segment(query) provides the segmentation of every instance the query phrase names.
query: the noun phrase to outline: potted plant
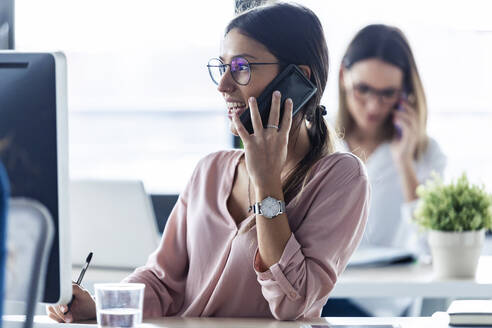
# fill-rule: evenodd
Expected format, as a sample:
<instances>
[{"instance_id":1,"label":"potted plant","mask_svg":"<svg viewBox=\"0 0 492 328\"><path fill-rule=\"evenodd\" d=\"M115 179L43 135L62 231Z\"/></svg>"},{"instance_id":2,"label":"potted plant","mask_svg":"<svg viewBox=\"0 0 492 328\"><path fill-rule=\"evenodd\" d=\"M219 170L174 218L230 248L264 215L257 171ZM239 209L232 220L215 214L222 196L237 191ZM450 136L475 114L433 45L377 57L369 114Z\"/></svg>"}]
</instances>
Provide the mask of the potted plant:
<instances>
[{"instance_id":1,"label":"potted plant","mask_svg":"<svg viewBox=\"0 0 492 328\"><path fill-rule=\"evenodd\" d=\"M485 237L485 231L492 228L492 196L485 191L485 187L476 185L470 183L464 172L456 181L446 185L440 177L436 175L424 185L418 186L417 191L420 201L415 212L415 219L419 225L429 230L428 240L433 260L435 275L442 278L465 278L474 277Z\"/></svg>"}]
</instances>

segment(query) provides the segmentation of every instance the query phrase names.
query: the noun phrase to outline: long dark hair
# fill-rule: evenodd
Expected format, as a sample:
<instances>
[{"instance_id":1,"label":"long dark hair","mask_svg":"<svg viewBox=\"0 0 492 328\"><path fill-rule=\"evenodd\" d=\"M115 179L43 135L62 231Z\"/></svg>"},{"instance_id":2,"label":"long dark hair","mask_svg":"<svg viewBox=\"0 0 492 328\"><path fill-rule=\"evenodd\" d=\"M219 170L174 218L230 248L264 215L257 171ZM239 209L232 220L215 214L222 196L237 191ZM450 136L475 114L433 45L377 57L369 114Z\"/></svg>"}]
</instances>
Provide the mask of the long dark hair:
<instances>
[{"instance_id":1,"label":"long dark hair","mask_svg":"<svg viewBox=\"0 0 492 328\"><path fill-rule=\"evenodd\" d=\"M309 9L298 4L276 3L261 6L248 10L237 16L226 27L225 34L236 28L241 33L261 43L281 62L289 64L306 65L310 67L311 71L310 79L316 86L318 90L315 95L301 110L296 116L301 115L299 119L293 120L297 124L291 128L298 131L305 118L312 124L308 132L311 148L307 154L291 172L283 184L284 197L288 203L300 192L309 175L310 169L320 158L334 151L334 135L326 124L323 117L326 112L324 107L320 106L320 101L327 82L329 68L328 51L322 27L318 17Z\"/></svg>"},{"instance_id":2,"label":"long dark hair","mask_svg":"<svg viewBox=\"0 0 492 328\"><path fill-rule=\"evenodd\" d=\"M368 59L378 59L384 62L400 68L403 73L403 88L405 92L412 96L410 100L417 112L419 127L418 131L419 139L414 156L417 160L424 151L427 145L428 140L426 132L427 112L426 97L413 54L408 41L400 29L390 26L379 24L365 26L361 31L359 31L349 45L343 57L341 64L342 68L349 69L358 62ZM339 107L337 119L337 128L341 134L347 135L351 133L355 123L349 112L346 97L347 93L341 80L339 82ZM395 131L390 115L384 125L383 135L385 140L391 140L394 136Z\"/></svg>"}]
</instances>

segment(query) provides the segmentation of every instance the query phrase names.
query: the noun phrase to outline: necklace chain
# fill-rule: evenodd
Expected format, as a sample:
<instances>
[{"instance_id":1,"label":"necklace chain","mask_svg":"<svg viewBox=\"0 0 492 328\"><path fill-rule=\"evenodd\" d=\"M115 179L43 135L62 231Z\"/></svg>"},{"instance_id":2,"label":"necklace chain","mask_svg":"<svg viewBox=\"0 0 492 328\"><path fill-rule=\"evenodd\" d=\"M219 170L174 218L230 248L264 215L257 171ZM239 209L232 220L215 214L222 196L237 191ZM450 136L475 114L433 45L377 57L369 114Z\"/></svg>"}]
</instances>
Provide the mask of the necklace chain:
<instances>
[{"instance_id":1,"label":"necklace chain","mask_svg":"<svg viewBox=\"0 0 492 328\"><path fill-rule=\"evenodd\" d=\"M253 209L253 205L251 203L250 191L251 187L251 180L248 172L247 169L246 169L246 173L248 177L248 209L248 213L252 211ZM244 164L246 163L242 161ZM245 167L246 168L246 164Z\"/></svg>"}]
</instances>

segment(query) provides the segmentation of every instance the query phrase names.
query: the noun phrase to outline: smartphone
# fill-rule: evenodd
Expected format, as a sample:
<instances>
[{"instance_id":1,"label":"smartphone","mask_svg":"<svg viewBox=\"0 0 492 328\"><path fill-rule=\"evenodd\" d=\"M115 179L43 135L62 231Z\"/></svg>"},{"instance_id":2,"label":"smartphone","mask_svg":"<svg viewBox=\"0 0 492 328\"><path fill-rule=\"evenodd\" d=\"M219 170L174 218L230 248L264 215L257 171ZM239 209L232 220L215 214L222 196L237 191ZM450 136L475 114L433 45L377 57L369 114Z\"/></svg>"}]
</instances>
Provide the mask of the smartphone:
<instances>
[{"instance_id":1,"label":"smartphone","mask_svg":"<svg viewBox=\"0 0 492 328\"><path fill-rule=\"evenodd\" d=\"M400 97L395 107L395 110L398 111L404 111L404 108L402 104L402 101L407 101L408 99L408 95L406 92L402 92ZM397 138L400 139L402 136L402 129L400 125L396 123L394 123L395 133Z\"/></svg>"},{"instance_id":2,"label":"smartphone","mask_svg":"<svg viewBox=\"0 0 492 328\"><path fill-rule=\"evenodd\" d=\"M312 83L296 65L290 64L268 85L257 99L258 108L264 129L268 123L271 106L273 92L276 90L281 91L280 112L279 124L282 121L285 100L290 97L293 102L293 116L313 97L317 90L316 86ZM250 109L249 108L239 117L244 126L250 134L254 133L253 127L251 119Z\"/></svg>"}]
</instances>

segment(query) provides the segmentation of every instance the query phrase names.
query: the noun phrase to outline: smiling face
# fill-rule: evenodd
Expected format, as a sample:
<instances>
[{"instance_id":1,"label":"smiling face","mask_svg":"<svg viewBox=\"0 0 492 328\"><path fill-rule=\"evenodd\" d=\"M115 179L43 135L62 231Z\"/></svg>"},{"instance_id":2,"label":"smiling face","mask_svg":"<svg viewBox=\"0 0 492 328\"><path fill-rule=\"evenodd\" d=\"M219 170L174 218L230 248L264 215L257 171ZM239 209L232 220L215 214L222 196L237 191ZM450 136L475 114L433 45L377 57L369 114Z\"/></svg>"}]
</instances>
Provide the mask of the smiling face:
<instances>
[{"instance_id":1,"label":"smiling face","mask_svg":"<svg viewBox=\"0 0 492 328\"><path fill-rule=\"evenodd\" d=\"M236 111L240 115L246 110L249 97L253 97L257 98L265 88L279 73L279 65L251 65L251 79L247 85L241 85L234 81L230 73L230 69L228 66L227 70L220 80L217 88L224 98L227 108L230 121L230 129L233 134L237 136L238 134L232 120L232 116ZM279 61L273 54L269 52L265 46L251 38L240 33L238 29L233 29L224 37L220 59L226 64L230 64L233 57L240 56L245 58L251 63L259 62L266 63L274 63Z\"/></svg>"},{"instance_id":2,"label":"smiling face","mask_svg":"<svg viewBox=\"0 0 492 328\"><path fill-rule=\"evenodd\" d=\"M370 134L374 134L380 130L398 101L400 93L396 90L402 90L403 76L403 71L396 66L389 64L378 59L366 59L356 63L349 69L343 69L342 74L344 87L346 91L347 103L348 110L356 125L356 128ZM381 95L369 94L367 90L377 90ZM382 95L388 95L390 91L395 91L394 99Z\"/></svg>"}]
</instances>

